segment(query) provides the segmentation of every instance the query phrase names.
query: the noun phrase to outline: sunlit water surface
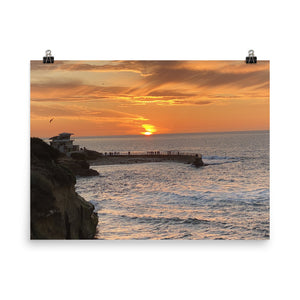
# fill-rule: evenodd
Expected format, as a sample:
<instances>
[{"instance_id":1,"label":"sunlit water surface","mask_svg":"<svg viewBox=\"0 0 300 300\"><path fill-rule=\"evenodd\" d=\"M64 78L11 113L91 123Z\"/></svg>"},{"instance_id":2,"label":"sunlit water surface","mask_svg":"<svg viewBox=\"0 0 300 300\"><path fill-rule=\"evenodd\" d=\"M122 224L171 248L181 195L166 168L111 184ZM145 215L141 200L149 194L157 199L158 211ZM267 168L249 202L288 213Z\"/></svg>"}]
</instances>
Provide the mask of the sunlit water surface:
<instances>
[{"instance_id":1,"label":"sunlit water surface","mask_svg":"<svg viewBox=\"0 0 300 300\"><path fill-rule=\"evenodd\" d=\"M76 190L83 197L94 204L99 217L98 229L96 238L101 239L269 239L269 132L218 133L194 134L161 135L146 137L109 137L77 138L76 143L91 149L103 152L128 151L157 151L178 150L184 152L195 152L202 153L204 162L210 165L198 169L186 164L167 162L120 165L93 166L101 175L97 177L77 178Z\"/></svg>"}]
</instances>

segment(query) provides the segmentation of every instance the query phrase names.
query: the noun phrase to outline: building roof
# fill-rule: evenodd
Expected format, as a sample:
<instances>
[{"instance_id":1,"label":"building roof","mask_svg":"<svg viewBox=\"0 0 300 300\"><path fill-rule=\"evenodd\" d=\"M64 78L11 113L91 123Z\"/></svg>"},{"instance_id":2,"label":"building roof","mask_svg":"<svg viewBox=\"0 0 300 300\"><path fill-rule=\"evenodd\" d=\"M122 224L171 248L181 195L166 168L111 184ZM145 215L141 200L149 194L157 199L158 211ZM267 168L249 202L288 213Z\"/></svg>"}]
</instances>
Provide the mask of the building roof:
<instances>
[{"instance_id":1,"label":"building roof","mask_svg":"<svg viewBox=\"0 0 300 300\"><path fill-rule=\"evenodd\" d=\"M60 136L63 135L74 135L74 133L68 133L64 132L59 134Z\"/></svg>"},{"instance_id":2,"label":"building roof","mask_svg":"<svg viewBox=\"0 0 300 300\"><path fill-rule=\"evenodd\" d=\"M53 140L54 139L62 139L67 136L70 137L71 135L75 135L73 133L69 133L63 132L64 133L60 133L58 136L54 136L48 139L52 140L51 139Z\"/></svg>"}]
</instances>

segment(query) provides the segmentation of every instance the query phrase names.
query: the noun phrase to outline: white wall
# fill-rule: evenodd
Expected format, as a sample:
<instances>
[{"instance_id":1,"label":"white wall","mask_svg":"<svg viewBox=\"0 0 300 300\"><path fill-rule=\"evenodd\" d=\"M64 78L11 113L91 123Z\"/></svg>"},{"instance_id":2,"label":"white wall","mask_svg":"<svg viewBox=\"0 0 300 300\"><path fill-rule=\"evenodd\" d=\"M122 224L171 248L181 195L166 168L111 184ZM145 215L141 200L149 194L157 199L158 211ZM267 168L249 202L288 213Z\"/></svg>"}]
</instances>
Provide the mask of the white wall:
<instances>
[{"instance_id":1,"label":"white wall","mask_svg":"<svg viewBox=\"0 0 300 300\"><path fill-rule=\"evenodd\" d=\"M0 5L1 55L1 173L1 244L0 295L4 299L199 299L293 299L300 297L296 286L299 282L299 165L299 51L298 34L299 22L297 1L188 1L130 1L56 1L29 1L2 1ZM45 49L51 49L56 59L94 60L109 59L244 59L249 49L254 49L258 59L271 59L271 241L194 241L178 242L174 241L146 242L81 242L77 241L61 242L29 242L29 96L30 80L29 63L30 59L42 59Z\"/></svg>"}]
</instances>

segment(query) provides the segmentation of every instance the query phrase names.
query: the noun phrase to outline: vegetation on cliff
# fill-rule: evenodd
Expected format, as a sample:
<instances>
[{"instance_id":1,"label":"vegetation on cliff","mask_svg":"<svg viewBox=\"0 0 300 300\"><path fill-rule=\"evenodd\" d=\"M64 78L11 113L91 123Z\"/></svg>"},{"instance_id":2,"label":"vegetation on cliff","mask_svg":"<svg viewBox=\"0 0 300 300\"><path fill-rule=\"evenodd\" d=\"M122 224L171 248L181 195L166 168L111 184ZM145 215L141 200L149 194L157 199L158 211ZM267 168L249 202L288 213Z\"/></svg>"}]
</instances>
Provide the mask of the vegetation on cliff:
<instances>
[{"instance_id":1,"label":"vegetation on cliff","mask_svg":"<svg viewBox=\"0 0 300 300\"><path fill-rule=\"evenodd\" d=\"M90 203L86 201L75 192L75 188L76 178L71 169L61 162L64 158L60 152L54 149L40 139L36 138L31 138L31 239L90 239L94 237L98 220L96 213L94 213L94 206Z\"/></svg>"}]
</instances>

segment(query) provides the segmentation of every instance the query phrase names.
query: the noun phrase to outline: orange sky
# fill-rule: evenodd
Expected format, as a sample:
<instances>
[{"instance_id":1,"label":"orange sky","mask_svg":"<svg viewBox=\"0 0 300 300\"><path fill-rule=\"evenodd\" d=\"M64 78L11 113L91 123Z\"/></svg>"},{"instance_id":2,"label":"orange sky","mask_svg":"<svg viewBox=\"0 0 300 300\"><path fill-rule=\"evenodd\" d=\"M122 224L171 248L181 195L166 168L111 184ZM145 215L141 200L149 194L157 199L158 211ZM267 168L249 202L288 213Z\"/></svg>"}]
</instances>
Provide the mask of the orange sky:
<instances>
[{"instance_id":1,"label":"orange sky","mask_svg":"<svg viewBox=\"0 0 300 300\"><path fill-rule=\"evenodd\" d=\"M96 136L140 134L151 133L155 134L168 133L258 130L269 130L269 61L260 61L256 64L247 64L243 61L57 61L53 64L44 64L39 61L31 61L31 136L48 137L55 135L61 132L71 132L78 136ZM53 118L52 123L48 121Z\"/></svg>"}]
</instances>

